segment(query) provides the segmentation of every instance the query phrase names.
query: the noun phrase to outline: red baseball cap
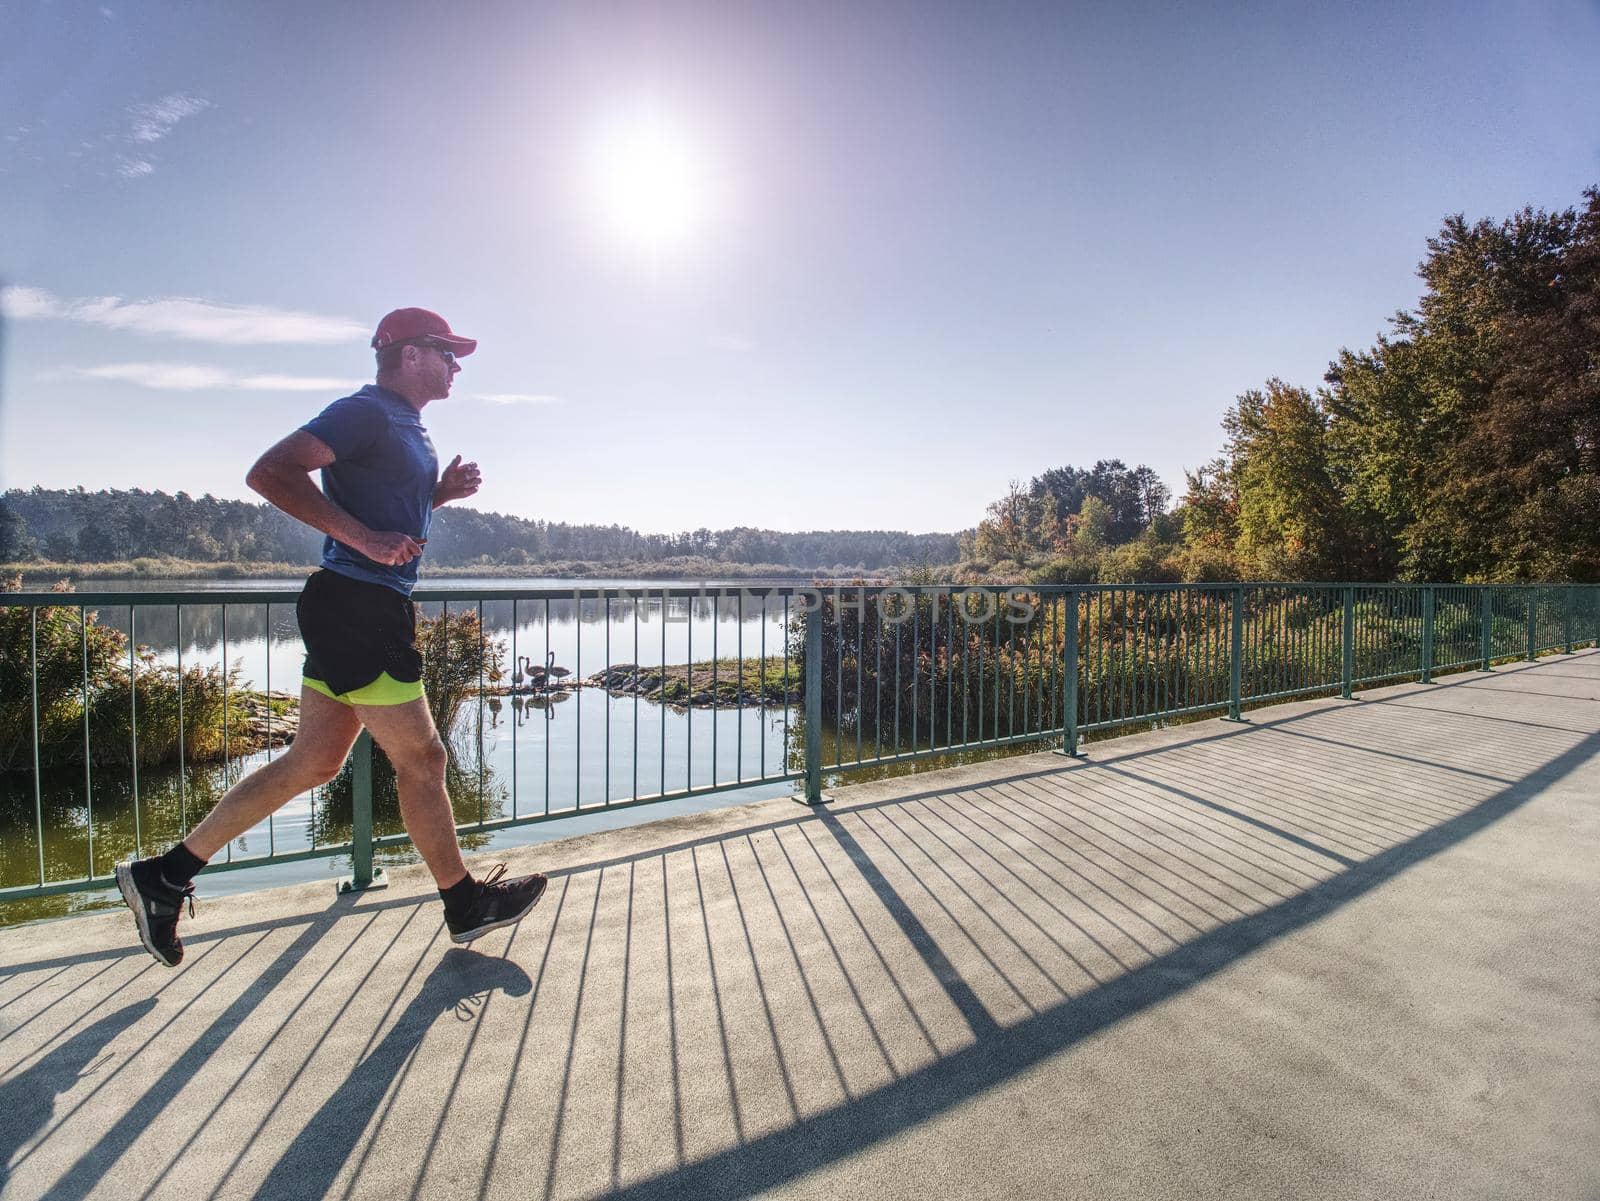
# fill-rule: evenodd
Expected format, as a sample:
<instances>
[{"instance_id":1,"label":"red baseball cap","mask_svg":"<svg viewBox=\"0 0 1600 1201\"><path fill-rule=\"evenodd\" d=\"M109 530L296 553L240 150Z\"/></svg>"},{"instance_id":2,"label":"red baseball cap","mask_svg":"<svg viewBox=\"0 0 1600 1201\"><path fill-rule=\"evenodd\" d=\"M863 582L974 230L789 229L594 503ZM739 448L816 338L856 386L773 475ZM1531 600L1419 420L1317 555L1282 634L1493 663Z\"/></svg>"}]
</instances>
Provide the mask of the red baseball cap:
<instances>
[{"instance_id":1,"label":"red baseball cap","mask_svg":"<svg viewBox=\"0 0 1600 1201\"><path fill-rule=\"evenodd\" d=\"M431 311L415 307L393 310L380 321L371 343L372 348L377 349L425 337L443 344L459 357L471 354L477 346L477 340L454 335L445 319Z\"/></svg>"}]
</instances>

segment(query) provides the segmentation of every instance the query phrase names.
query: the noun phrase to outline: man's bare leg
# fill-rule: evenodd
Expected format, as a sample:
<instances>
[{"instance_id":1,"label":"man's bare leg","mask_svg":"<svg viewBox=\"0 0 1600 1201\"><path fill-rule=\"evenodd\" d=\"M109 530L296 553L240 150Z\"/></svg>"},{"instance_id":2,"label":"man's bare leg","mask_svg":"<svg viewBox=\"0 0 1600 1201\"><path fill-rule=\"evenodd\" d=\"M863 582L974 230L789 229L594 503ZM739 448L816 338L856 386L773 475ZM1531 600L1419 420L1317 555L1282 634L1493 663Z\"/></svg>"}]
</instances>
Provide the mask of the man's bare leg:
<instances>
[{"instance_id":1,"label":"man's bare leg","mask_svg":"<svg viewBox=\"0 0 1600 1201\"><path fill-rule=\"evenodd\" d=\"M250 774L229 790L211 811L184 839L182 844L201 860L209 860L231 841L304 792L333 778L339 771L360 729L360 721L352 708L310 688L302 688L299 730L287 751Z\"/></svg>"},{"instance_id":2,"label":"man's bare leg","mask_svg":"<svg viewBox=\"0 0 1600 1201\"><path fill-rule=\"evenodd\" d=\"M396 706L355 706L355 715L368 729L395 769L402 821L441 891L459 883L467 874L456 833L453 811L446 790L447 751L437 731L424 697Z\"/></svg>"},{"instance_id":3,"label":"man's bare leg","mask_svg":"<svg viewBox=\"0 0 1600 1201\"><path fill-rule=\"evenodd\" d=\"M302 689L299 731L288 750L232 787L198 826L164 854L143 860L128 859L116 865L116 880L124 900L134 914L141 941L154 957L171 968L180 964L184 953L176 925L186 902L192 909L193 879L211 857L238 836L306 790L329 780L338 772L361 726L351 708L307 687Z\"/></svg>"}]
</instances>

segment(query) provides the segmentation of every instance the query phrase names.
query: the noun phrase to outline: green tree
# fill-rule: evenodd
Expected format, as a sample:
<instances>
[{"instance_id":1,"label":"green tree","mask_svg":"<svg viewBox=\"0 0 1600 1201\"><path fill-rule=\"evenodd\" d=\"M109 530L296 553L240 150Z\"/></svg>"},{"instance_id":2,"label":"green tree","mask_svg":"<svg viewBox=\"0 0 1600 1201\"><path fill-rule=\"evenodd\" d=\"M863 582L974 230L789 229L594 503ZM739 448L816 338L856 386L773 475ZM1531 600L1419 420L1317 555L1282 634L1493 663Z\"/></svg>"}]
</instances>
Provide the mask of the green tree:
<instances>
[{"instance_id":1,"label":"green tree","mask_svg":"<svg viewBox=\"0 0 1600 1201\"><path fill-rule=\"evenodd\" d=\"M1238 495L1238 537L1235 548L1241 567L1254 578L1299 579L1334 578L1348 574L1347 534L1341 494L1330 473L1327 451L1327 417L1318 401L1308 392L1271 378L1264 391L1252 390L1241 395L1223 421L1228 437L1229 472Z\"/></svg>"},{"instance_id":2,"label":"green tree","mask_svg":"<svg viewBox=\"0 0 1600 1201\"><path fill-rule=\"evenodd\" d=\"M1090 495L1083 500L1073 523L1073 547L1079 554L1092 555L1097 553L1108 545L1112 522L1112 514L1106 502L1097 497Z\"/></svg>"}]
</instances>

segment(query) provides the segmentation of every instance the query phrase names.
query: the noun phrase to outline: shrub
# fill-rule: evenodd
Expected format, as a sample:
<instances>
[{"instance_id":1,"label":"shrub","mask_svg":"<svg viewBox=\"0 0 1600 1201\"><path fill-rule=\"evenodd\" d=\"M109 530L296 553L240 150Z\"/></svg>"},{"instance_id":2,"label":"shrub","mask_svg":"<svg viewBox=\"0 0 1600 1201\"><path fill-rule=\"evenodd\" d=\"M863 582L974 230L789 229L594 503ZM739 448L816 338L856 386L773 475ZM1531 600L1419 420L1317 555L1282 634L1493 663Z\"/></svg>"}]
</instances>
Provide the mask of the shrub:
<instances>
[{"instance_id":1,"label":"shrub","mask_svg":"<svg viewBox=\"0 0 1600 1201\"><path fill-rule=\"evenodd\" d=\"M128 645L127 635L99 623L96 612L68 604L33 609L0 604L0 771L32 770L34 751L34 698L37 691L38 755L41 768L83 763L85 751L85 710L88 716L88 752L91 763L126 764L135 759L134 725L137 721L137 762L157 765L178 759L181 732L184 757L194 763L222 757L224 716L233 730L244 731L248 722L236 666L225 677L220 667L189 667L180 675L174 666L158 664L148 648ZM21 590L20 576L0 580L0 595ZM66 597L72 590L64 581L52 589Z\"/></svg>"}]
</instances>

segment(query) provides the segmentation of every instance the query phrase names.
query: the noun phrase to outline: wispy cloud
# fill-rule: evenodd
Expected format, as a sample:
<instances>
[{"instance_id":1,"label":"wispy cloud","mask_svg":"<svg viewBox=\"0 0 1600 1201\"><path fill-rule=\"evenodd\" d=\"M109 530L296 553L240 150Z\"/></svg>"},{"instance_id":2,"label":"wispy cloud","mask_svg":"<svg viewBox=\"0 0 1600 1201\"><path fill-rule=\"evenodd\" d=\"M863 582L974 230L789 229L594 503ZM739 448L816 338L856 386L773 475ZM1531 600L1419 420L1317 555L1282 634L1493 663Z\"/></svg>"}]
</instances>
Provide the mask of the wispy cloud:
<instances>
[{"instance_id":1,"label":"wispy cloud","mask_svg":"<svg viewBox=\"0 0 1600 1201\"><path fill-rule=\"evenodd\" d=\"M120 139L130 150L116 155L113 166L117 174L125 179L137 179L153 174L157 164L149 151L153 145L167 137L180 122L196 115L211 107L210 100L177 91L150 102L129 107L126 111L129 126Z\"/></svg>"},{"instance_id":2,"label":"wispy cloud","mask_svg":"<svg viewBox=\"0 0 1600 1201\"><path fill-rule=\"evenodd\" d=\"M262 373L252 374L196 364L149 362L132 362L83 368L72 368L52 373L52 378L77 378L123 382L154 390L189 391L225 390L275 392L337 392L350 388L353 381L345 379Z\"/></svg>"},{"instance_id":3,"label":"wispy cloud","mask_svg":"<svg viewBox=\"0 0 1600 1201\"><path fill-rule=\"evenodd\" d=\"M0 313L12 319L57 319L148 335L233 345L288 344L329 344L368 339L368 328L351 320L264 306L222 304L193 298L167 297L128 301L116 296L66 300L39 288L13 285L0 290Z\"/></svg>"},{"instance_id":4,"label":"wispy cloud","mask_svg":"<svg viewBox=\"0 0 1600 1201\"><path fill-rule=\"evenodd\" d=\"M474 394L474 398L491 404L508 406L517 405L537 406L563 403L560 397L549 395L493 393Z\"/></svg>"},{"instance_id":5,"label":"wispy cloud","mask_svg":"<svg viewBox=\"0 0 1600 1201\"><path fill-rule=\"evenodd\" d=\"M183 119L196 115L212 105L208 100L182 93L173 93L152 102L128 109L132 122L131 139L140 143L151 143L161 140Z\"/></svg>"}]
</instances>

